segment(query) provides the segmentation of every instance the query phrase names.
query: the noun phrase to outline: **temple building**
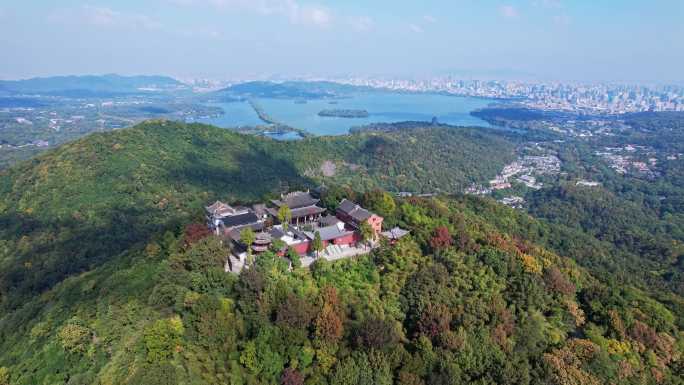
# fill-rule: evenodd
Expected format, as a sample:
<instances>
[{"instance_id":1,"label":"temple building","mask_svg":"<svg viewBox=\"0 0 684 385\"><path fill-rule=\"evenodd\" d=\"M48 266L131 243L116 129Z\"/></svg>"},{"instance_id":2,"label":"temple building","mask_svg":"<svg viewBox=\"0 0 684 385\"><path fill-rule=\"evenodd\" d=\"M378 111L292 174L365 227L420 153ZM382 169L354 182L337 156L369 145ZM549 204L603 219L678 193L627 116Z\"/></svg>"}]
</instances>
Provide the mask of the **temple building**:
<instances>
[{"instance_id":1,"label":"temple building","mask_svg":"<svg viewBox=\"0 0 684 385\"><path fill-rule=\"evenodd\" d=\"M247 213L247 208L241 208L237 209L227 204L220 201L216 201L216 202L209 206L205 207L207 213L207 217L216 227L217 221L229 216L232 216Z\"/></svg>"},{"instance_id":2,"label":"temple building","mask_svg":"<svg viewBox=\"0 0 684 385\"><path fill-rule=\"evenodd\" d=\"M376 239L382 230L383 217L377 215L363 208L354 202L345 199L341 201L336 213L337 217L348 225L358 230L362 223L368 223L373 230L375 239Z\"/></svg>"},{"instance_id":3,"label":"temple building","mask_svg":"<svg viewBox=\"0 0 684 385\"><path fill-rule=\"evenodd\" d=\"M268 251L268 250L272 243L272 239L271 235L267 232L260 232L256 234L256 235L253 243L251 247L253 252L257 254L262 253Z\"/></svg>"},{"instance_id":4,"label":"temple building","mask_svg":"<svg viewBox=\"0 0 684 385\"><path fill-rule=\"evenodd\" d=\"M320 234L323 248L327 248L329 244L340 245L350 245L357 242L357 238L354 231L347 228L343 222L339 221L338 223L331 225L317 228L315 231L307 231L306 234L313 243L316 231Z\"/></svg>"},{"instance_id":5,"label":"temple building","mask_svg":"<svg viewBox=\"0 0 684 385\"><path fill-rule=\"evenodd\" d=\"M315 222L319 220L321 216L326 210L318 206L319 199L312 197L310 193L298 191L283 195L278 199L270 201L276 207L267 209L270 215L277 219L279 209L284 206L288 207L290 210L292 215L290 224L297 225Z\"/></svg>"},{"instance_id":6,"label":"temple building","mask_svg":"<svg viewBox=\"0 0 684 385\"><path fill-rule=\"evenodd\" d=\"M254 230L263 230L265 218L259 216L251 209L243 207L234 207L219 201L217 201L210 206L205 207L210 228L218 235L223 234L228 235L246 227L250 227Z\"/></svg>"},{"instance_id":7,"label":"temple building","mask_svg":"<svg viewBox=\"0 0 684 385\"><path fill-rule=\"evenodd\" d=\"M382 232L381 234L384 238L388 240L390 244L395 244L402 238L410 234L411 233L407 230L402 229L398 227L395 227L387 231Z\"/></svg>"}]
</instances>

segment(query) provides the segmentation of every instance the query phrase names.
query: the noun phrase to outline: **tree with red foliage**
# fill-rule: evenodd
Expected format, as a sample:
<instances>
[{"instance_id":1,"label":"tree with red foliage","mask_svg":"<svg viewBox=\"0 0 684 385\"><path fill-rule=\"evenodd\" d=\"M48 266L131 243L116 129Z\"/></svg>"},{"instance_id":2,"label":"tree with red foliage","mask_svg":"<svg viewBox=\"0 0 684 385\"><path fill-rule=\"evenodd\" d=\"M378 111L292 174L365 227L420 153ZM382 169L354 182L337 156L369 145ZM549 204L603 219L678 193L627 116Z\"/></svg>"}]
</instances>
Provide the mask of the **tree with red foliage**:
<instances>
[{"instance_id":1,"label":"tree with red foliage","mask_svg":"<svg viewBox=\"0 0 684 385\"><path fill-rule=\"evenodd\" d=\"M403 370L398 373L397 383L401 385L425 385L425 382L416 374L410 372L406 370Z\"/></svg>"},{"instance_id":2,"label":"tree with red foliage","mask_svg":"<svg viewBox=\"0 0 684 385\"><path fill-rule=\"evenodd\" d=\"M556 266L551 266L544 271L544 281L547 287L553 291L559 293L563 295L574 295L576 288L574 284L566 278L566 277Z\"/></svg>"},{"instance_id":3,"label":"tree with red foliage","mask_svg":"<svg viewBox=\"0 0 684 385\"><path fill-rule=\"evenodd\" d=\"M276 322L279 325L295 329L306 329L315 315L313 307L307 302L294 294L289 294L287 298L278 308Z\"/></svg>"},{"instance_id":4,"label":"tree with red foliage","mask_svg":"<svg viewBox=\"0 0 684 385\"><path fill-rule=\"evenodd\" d=\"M427 336L433 338L449 330L452 317L452 315L448 307L444 305L435 305L429 304L423 312L417 324L418 332Z\"/></svg>"},{"instance_id":5,"label":"tree with red foliage","mask_svg":"<svg viewBox=\"0 0 684 385\"><path fill-rule=\"evenodd\" d=\"M337 289L332 286L325 286L321 291L320 296L322 303L330 305L336 312L341 312L341 306L339 298L337 293Z\"/></svg>"},{"instance_id":6,"label":"tree with red foliage","mask_svg":"<svg viewBox=\"0 0 684 385\"><path fill-rule=\"evenodd\" d=\"M435 250L442 250L452 245L454 239L452 238L448 228L445 226L440 226L435 229L434 236L431 238L430 243L431 247Z\"/></svg>"},{"instance_id":7,"label":"tree with red foliage","mask_svg":"<svg viewBox=\"0 0 684 385\"><path fill-rule=\"evenodd\" d=\"M659 338L656 331L652 328L646 324L640 321L636 321L633 325L630 330L630 336L636 341L644 345L649 348L653 349L657 346Z\"/></svg>"},{"instance_id":8,"label":"tree with red foliage","mask_svg":"<svg viewBox=\"0 0 684 385\"><path fill-rule=\"evenodd\" d=\"M343 333L343 329L342 310L336 288L327 285L321 292L320 297L322 304L321 310L314 322L315 328L315 335L319 338L333 343L339 341Z\"/></svg>"},{"instance_id":9,"label":"tree with red foliage","mask_svg":"<svg viewBox=\"0 0 684 385\"><path fill-rule=\"evenodd\" d=\"M315 321L315 331L316 337L326 341L335 343L341 339L343 332L343 326L342 321L335 311L333 309L331 305L325 304Z\"/></svg>"},{"instance_id":10,"label":"tree with red foliage","mask_svg":"<svg viewBox=\"0 0 684 385\"><path fill-rule=\"evenodd\" d=\"M282 385L302 385L304 382L304 378L302 374L295 369L291 368L286 368L283 372L281 377L281 381L280 381Z\"/></svg>"},{"instance_id":11,"label":"tree with red foliage","mask_svg":"<svg viewBox=\"0 0 684 385\"><path fill-rule=\"evenodd\" d=\"M398 337L391 323L385 320L378 318L371 318L364 321L356 328L354 340L357 346L364 346L368 348L382 349L394 346L398 340Z\"/></svg>"},{"instance_id":12,"label":"tree with red foliage","mask_svg":"<svg viewBox=\"0 0 684 385\"><path fill-rule=\"evenodd\" d=\"M470 252L477 251L478 247L469 235L467 230L464 216L459 213L453 216L452 222L455 223L456 233L454 237L460 251Z\"/></svg>"},{"instance_id":13,"label":"tree with red foliage","mask_svg":"<svg viewBox=\"0 0 684 385\"><path fill-rule=\"evenodd\" d=\"M529 254L532 250L532 245L528 242L521 238L517 236L514 236L512 241L515 245L522 253Z\"/></svg>"},{"instance_id":14,"label":"tree with red foliage","mask_svg":"<svg viewBox=\"0 0 684 385\"><path fill-rule=\"evenodd\" d=\"M198 223L193 223L186 226L184 232L184 245L187 247L208 236L211 235L211 231L206 224Z\"/></svg>"},{"instance_id":15,"label":"tree with red foliage","mask_svg":"<svg viewBox=\"0 0 684 385\"><path fill-rule=\"evenodd\" d=\"M509 347L507 338L513 334L515 327L515 321L512 313L508 309L504 307L498 306L496 310L496 317L498 320L498 322L491 334L494 341L505 351L507 351Z\"/></svg>"}]
</instances>

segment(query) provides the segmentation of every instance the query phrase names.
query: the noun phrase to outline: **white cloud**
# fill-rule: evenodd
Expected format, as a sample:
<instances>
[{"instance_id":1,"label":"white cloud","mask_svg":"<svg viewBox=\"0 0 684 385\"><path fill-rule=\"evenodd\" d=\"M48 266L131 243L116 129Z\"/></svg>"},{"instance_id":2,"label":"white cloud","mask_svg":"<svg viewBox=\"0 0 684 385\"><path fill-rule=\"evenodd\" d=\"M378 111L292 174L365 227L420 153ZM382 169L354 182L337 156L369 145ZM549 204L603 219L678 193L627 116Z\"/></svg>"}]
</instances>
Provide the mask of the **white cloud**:
<instances>
[{"instance_id":1,"label":"white cloud","mask_svg":"<svg viewBox=\"0 0 684 385\"><path fill-rule=\"evenodd\" d=\"M333 20L333 16L331 11L323 6L312 4L301 4L296 0L167 0L175 5L184 6L209 6L226 11L231 11L235 10L252 12L263 15L274 15L288 18L291 23L295 24L310 25L320 27L326 27L332 24Z\"/></svg>"},{"instance_id":2,"label":"white cloud","mask_svg":"<svg viewBox=\"0 0 684 385\"><path fill-rule=\"evenodd\" d=\"M503 5L499 7L499 12L503 17L510 18L515 18L519 16L518 10L513 6L509 5Z\"/></svg>"},{"instance_id":3,"label":"white cloud","mask_svg":"<svg viewBox=\"0 0 684 385\"><path fill-rule=\"evenodd\" d=\"M300 6L296 3L292 2L286 2L291 4L288 10L289 16L292 23L311 25L319 27L328 27L332 22L332 14L325 8L317 6Z\"/></svg>"},{"instance_id":4,"label":"white cloud","mask_svg":"<svg viewBox=\"0 0 684 385\"><path fill-rule=\"evenodd\" d=\"M415 33L423 33L424 31L422 27L418 25L414 24L409 24L409 29Z\"/></svg>"},{"instance_id":5,"label":"white cloud","mask_svg":"<svg viewBox=\"0 0 684 385\"><path fill-rule=\"evenodd\" d=\"M437 22L437 19L433 16L429 15L425 15L423 18L424 21L428 23L433 24Z\"/></svg>"},{"instance_id":6,"label":"white cloud","mask_svg":"<svg viewBox=\"0 0 684 385\"><path fill-rule=\"evenodd\" d=\"M371 30L374 26L374 21L370 17L366 16L359 16L361 17L350 18L349 23L354 30L358 32L366 32Z\"/></svg>"},{"instance_id":7,"label":"white cloud","mask_svg":"<svg viewBox=\"0 0 684 385\"><path fill-rule=\"evenodd\" d=\"M49 21L72 24L75 23L80 23L102 28L118 28L135 29L154 30L162 28L162 24L148 16L141 14L127 13L119 12L107 7L99 7L86 5L75 9L66 9L60 10L48 16Z\"/></svg>"}]
</instances>

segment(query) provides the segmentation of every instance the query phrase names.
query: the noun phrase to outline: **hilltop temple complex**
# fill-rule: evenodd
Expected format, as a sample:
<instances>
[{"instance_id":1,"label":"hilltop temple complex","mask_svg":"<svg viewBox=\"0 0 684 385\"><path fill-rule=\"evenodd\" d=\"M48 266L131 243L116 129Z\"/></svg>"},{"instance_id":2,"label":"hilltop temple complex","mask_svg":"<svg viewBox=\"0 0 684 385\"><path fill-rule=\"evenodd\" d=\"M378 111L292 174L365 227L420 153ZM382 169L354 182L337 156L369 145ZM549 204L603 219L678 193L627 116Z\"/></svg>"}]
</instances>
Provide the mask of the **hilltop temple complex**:
<instances>
[{"instance_id":1,"label":"hilltop temple complex","mask_svg":"<svg viewBox=\"0 0 684 385\"><path fill-rule=\"evenodd\" d=\"M279 199L270 200L270 204L256 204L249 207L234 207L222 202L218 201L206 208L208 225L216 235L224 238L232 249L226 265L226 271L239 272L247 263L248 256L258 257L258 255L271 249L281 256L293 251L300 256L303 265L307 265L322 256L330 260L345 258L369 252L366 243L376 244L380 236L386 236L392 243L409 232L398 232L382 233L383 218L353 202L345 199L341 202L334 214L326 214L327 210L319 205L319 200L307 192L299 191L281 195ZM246 241L242 239L245 229L251 229L255 237Z\"/></svg>"}]
</instances>

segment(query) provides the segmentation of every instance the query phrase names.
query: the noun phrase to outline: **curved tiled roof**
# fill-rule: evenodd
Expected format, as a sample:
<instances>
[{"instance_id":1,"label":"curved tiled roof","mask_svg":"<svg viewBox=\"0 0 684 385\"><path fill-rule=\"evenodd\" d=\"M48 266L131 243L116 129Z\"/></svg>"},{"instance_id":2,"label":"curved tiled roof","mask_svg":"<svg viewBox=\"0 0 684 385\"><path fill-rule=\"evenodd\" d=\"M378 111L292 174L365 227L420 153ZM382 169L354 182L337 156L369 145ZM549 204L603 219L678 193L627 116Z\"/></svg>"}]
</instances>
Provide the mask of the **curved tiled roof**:
<instances>
[{"instance_id":1,"label":"curved tiled roof","mask_svg":"<svg viewBox=\"0 0 684 385\"><path fill-rule=\"evenodd\" d=\"M407 230L402 229L398 227L395 227L391 229L391 230L383 232L380 234L387 238L392 240L396 240L401 238L411 233Z\"/></svg>"},{"instance_id":2,"label":"curved tiled roof","mask_svg":"<svg viewBox=\"0 0 684 385\"><path fill-rule=\"evenodd\" d=\"M291 209L294 209L314 205L320 201L314 198L307 192L294 192L281 196L281 200L273 200L272 203L279 207L286 205Z\"/></svg>"},{"instance_id":3,"label":"curved tiled roof","mask_svg":"<svg viewBox=\"0 0 684 385\"><path fill-rule=\"evenodd\" d=\"M346 236L353 234L353 231L348 231L341 227L337 225L329 226L319 228L315 231L319 232L322 241L329 241ZM314 239L315 235L315 232L307 232L307 235L311 238L309 239Z\"/></svg>"},{"instance_id":4,"label":"curved tiled roof","mask_svg":"<svg viewBox=\"0 0 684 385\"><path fill-rule=\"evenodd\" d=\"M362 222L370 218L373 214L369 211L363 208L357 204L351 201L345 199L339 204L338 210L352 218L358 222Z\"/></svg>"},{"instance_id":5,"label":"curved tiled roof","mask_svg":"<svg viewBox=\"0 0 684 385\"><path fill-rule=\"evenodd\" d=\"M248 213L231 216L220 219L224 226L228 228L238 226L243 226L259 222L259 218L255 214L251 212L246 212Z\"/></svg>"}]
</instances>

